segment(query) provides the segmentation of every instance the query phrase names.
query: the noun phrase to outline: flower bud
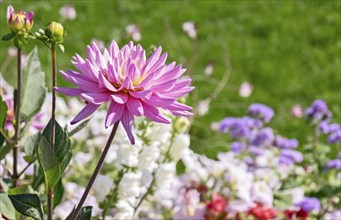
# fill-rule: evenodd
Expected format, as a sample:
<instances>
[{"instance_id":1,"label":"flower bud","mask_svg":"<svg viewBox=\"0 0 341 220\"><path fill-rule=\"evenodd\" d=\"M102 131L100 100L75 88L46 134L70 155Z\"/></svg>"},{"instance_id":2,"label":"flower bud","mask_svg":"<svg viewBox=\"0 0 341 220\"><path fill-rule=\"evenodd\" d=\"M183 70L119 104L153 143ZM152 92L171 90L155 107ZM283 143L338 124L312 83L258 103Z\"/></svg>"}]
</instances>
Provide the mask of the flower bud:
<instances>
[{"instance_id":1,"label":"flower bud","mask_svg":"<svg viewBox=\"0 0 341 220\"><path fill-rule=\"evenodd\" d=\"M64 28L62 25L62 24L56 22L53 22L49 23L45 31L46 36L52 41L55 42L59 43L63 42L63 39L65 35Z\"/></svg>"},{"instance_id":2,"label":"flower bud","mask_svg":"<svg viewBox=\"0 0 341 220\"><path fill-rule=\"evenodd\" d=\"M24 11L20 10L17 12L15 12L12 6L8 6L7 11L7 20L8 26L11 31L12 32L16 34L21 34L26 33L32 28L33 24L33 20L34 14L32 11L27 13Z\"/></svg>"}]
</instances>

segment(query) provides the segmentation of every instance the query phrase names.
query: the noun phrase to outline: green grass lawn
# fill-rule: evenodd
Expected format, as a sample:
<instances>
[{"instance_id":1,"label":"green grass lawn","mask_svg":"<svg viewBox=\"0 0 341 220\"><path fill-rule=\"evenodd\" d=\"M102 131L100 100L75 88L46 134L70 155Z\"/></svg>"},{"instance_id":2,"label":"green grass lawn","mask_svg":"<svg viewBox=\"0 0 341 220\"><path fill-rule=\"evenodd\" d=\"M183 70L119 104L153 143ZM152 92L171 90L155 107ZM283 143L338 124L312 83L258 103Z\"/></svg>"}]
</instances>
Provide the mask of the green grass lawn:
<instances>
[{"instance_id":1,"label":"green grass lawn","mask_svg":"<svg viewBox=\"0 0 341 220\"><path fill-rule=\"evenodd\" d=\"M218 150L226 149L228 137L212 132L209 127L213 121L218 121L227 116L242 116L250 104L256 102L263 103L275 109L276 115L270 125L285 136L297 138L302 142L310 129L302 119L293 119L289 110L296 102L307 108L315 98L325 99L334 114L334 120L340 123L341 93L340 53L341 49L340 30L340 15L341 5L340 1L231 1L227 2L217 1L103 1L77 1L73 3L77 11L77 18L73 20L62 20L58 11L65 3L56 1L51 2L39 1L2 1L1 5L1 36L7 32L5 15L8 4L12 4L15 9L32 10L36 13L33 31L45 27L47 23L53 20L62 22L67 30L68 34L65 40L66 53L58 52L58 68L64 70L72 67L70 60L75 53L85 55L86 45L94 38L102 40L107 44L114 38L121 46L131 40L125 33L125 26L133 22L140 27L142 35L141 45L148 49L152 45L161 45L169 54L169 60L175 60L188 69L187 74L191 76L196 89L189 97L189 103L193 104L211 95L214 90L225 74L230 74L229 82L211 104L209 114L196 118L190 131L192 149L212 155ZM7 54L8 42L1 42L1 71L12 84L15 79L15 59L9 60ZM182 30L182 23L191 20L197 24L198 38L192 41ZM48 50L38 43L40 56L48 81L50 78L50 56ZM250 97L242 99L238 94L238 87L244 80L254 85L254 91ZM210 77L205 76L204 71L206 65L214 61L214 70ZM29 44L24 49L27 53L35 45ZM66 84L64 80L59 77L59 84Z\"/></svg>"}]
</instances>

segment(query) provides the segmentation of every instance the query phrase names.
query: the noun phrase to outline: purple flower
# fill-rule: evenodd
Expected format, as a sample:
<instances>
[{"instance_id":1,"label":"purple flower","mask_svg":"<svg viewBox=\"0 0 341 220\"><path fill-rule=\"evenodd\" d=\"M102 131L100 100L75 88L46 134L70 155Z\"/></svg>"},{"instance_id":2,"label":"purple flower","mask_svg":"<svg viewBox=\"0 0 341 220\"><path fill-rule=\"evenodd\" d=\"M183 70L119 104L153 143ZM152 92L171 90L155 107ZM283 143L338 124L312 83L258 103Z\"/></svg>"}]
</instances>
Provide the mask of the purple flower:
<instances>
[{"instance_id":1,"label":"purple flower","mask_svg":"<svg viewBox=\"0 0 341 220\"><path fill-rule=\"evenodd\" d=\"M335 132L331 133L327 140L329 144L330 143L340 143L341 141L341 129L336 130Z\"/></svg>"},{"instance_id":2,"label":"purple flower","mask_svg":"<svg viewBox=\"0 0 341 220\"><path fill-rule=\"evenodd\" d=\"M105 121L106 128L120 120L132 144L134 144L134 137L132 133L132 129L135 116L144 116L153 121L163 123L172 123L160 112L159 108L166 110L174 115L187 116L191 115L192 108L175 100L187 94L195 88L190 86L191 79L179 79L185 71L180 64L175 67L175 62L166 65L167 53L161 54L161 46L147 59L145 50L139 45L135 46L131 42L120 49L115 41L112 41L111 45L102 53L94 42L91 46L87 46L87 52L88 58L84 59L77 54L74 57L73 65L80 71L78 72L69 69L67 72L60 71L64 78L79 88L54 88L58 91L70 96L79 96L86 101L86 105L76 117L70 123L75 124L91 115L104 103L109 102L108 112Z\"/></svg>"},{"instance_id":3,"label":"purple flower","mask_svg":"<svg viewBox=\"0 0 341 220\"><path fill-rule=\"evenodd\" d=\"M257 117L261 119L266 123L267 123L271 120L274 115L274 111L272 109L265 105L259 103L255 103L249 106L248 113L250 116Z\"/></svg>"},{"instance_id":4,"label":"purple flower","mask_svg":"<svg viewBox=\"0 0 341 220\"><path fill-rule=\"evenodd\" d=\"M260 148L256 146L251 146L249 149L251 153L255 156L260 156L265 154L266 152L267 151L263 148Z\"/></svg>"},{"instance_id":5,"label":"purple flower","mask_svg":"<svg viewBox=\"0 0 341 220\"><path fill-rule=\"evenodd\" d=\"M289 149L296 148L298 145L298 141L295 139L288 139L283 137L279 135L277 135L275 139L274 145L279 148L285 149Z\"/></svg>"},{"instance_id":6,"label":"purple flower","mask_svg":"<svg viewBox=\"0 0 341 220\"><path fill-rule=\"evenodd\" d=\"M231 145L231 150L235 153L239 153L247 148L247 144L243 142L233 142Z\"/></svg>"},{"instance_id":7,"label":"purple flower","mask_svg":"<svg viewBox=\"0 0 341 220\"><path fill-rule=\"evenodd\" d=\"M274 134L272 129L268 127L261 129L252 141L252 145L257 146L268 146L272 144L274 140Z\"/></svg>"},{"instance_id":8,"label":"purple flower","mask_svg":"<svg viewBox=\"0 0 341 220\"><path fill-rule=\"evenodd\" d=\"M311 197L305 197L304 199L300 201L295 203L294 205L301 208L302 209L307 212L310 212L314 210L316 211L320 211L321 206L320 202L317 198Z\"/></svg>"},{"instance_id":9,"label":"purple flower","mask_svg":"<svg viewBox=\"0 0 341 220\"><path fill-rule=\"evenodd\" d=\"M22 34L29 31L32 27L33 26L33 22L34 12L31 11L29 12L28 13L22 10L20 10L16 12L12 6L10 4L7 9L7 23L9 28L13 33L17 33Z\"/></svg>"},{"instance_id":10,"label":"purple flower","mask_svg":"<svg viewBox=\"0 0 341 220\"><path fill-rule=\"evenodd\" d=\"M308 108L305 112L305 115L309 118L311 118L317 121L322 120L324 120L330 118L332 114L328 109L328 107L326 103L322 100L315 100L312 105L312 106Z\"/></svg>"},{"instance_id":11,"label":"purple flower","mask_svg":"<svg viewBox=\"0 0 341 220\"><path fill-rule=\"evenodd\" d=\"M299 152L294 150L288 149L283 149L280 154L279 159L279 163L282 164L288 164L288 165L301 162L303 161L303 157L302 153Z\"/></svg>"},{"instance_id":12,"label":"purple flower","mask_svg":"<svg viewBox=\"0 0 341 220\"><path fill-rule=\"evenodd\" d=\"M339 159L335 159L328 161L328 162L326 166L326 169L341 169L341 159L337 158Z\"/></svg>"}]
</instances>

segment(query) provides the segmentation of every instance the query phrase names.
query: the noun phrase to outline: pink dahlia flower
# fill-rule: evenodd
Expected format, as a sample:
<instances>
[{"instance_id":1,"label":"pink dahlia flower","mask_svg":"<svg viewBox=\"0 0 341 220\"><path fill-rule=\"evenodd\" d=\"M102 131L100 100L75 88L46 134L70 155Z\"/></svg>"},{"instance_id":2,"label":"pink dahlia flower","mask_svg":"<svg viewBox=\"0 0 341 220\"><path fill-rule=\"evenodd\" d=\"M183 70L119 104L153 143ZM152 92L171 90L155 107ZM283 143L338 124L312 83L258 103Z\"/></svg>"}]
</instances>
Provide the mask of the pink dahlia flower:
<instances>
[{"instance_id":1,"label":"pink dahlia flower","mask_svg":"<svg viewBox=\"0 0 341 220\"><path fill-rule=\"evenodd\" d=\"M109 102L108 112L106 117L105 124L106 128L120 120L132 144L134 144L134 137L132 133L133 120L135 116L144 116L153 121L163 123L172 123L160 112L160 108L168 111L174 115L187 116L191 115L192 108L176 101L176 99L189 93L194 87L190 86L191 79L179 79L185 71L180 64L176 66L174 62L170 64L166 64L167 53L161 54L161 46L147 59L145 50L140 45L134 46L132 42L124 46L120 49L114 40L109 47L102 53L94 42L91 46L87 46L87 52L88 58L84 59L77 54L73 58L72 62L79 72L69 70L66 72L60 71L64 78L79 88L54 88L58 91L69 96L79 96L86 101L86 105L76 117L71 122L72 125L92 115L103 103Z\"/></svg>"}]
</instances>

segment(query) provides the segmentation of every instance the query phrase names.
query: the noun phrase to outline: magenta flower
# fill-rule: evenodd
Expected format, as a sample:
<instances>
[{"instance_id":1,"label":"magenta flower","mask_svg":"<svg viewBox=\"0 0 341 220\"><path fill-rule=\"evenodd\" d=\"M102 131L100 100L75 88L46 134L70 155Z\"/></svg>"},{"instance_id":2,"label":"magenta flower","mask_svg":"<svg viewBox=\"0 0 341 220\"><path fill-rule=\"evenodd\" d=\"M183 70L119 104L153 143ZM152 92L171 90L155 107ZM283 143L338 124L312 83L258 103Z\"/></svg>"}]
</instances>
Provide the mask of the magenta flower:
<instances>
[{"instance_id":1,"label":"magenta flower","mask_svg":"<svg viewBox=\"0 0 341 220\"><path fill-rule=\"evenodd\" d=\"M179 79L185 71L180 64L175 67L175 62L166 65L167 52L161 55L161 46L147 59L145 50L139 45L135 46L131 42L120 49L114 40L109 47L102 53L94 42L91 46L87 46L87 52L88 58L84 59L77 54L73 58L72 62L79 72L69 70L66 72L60 71L64 78L79 88L54 88L58 91L64 94L72 96L80 96L87 104L75 118L71 122L72 125L92 115L103 103L109 102L108 112L105 121L106 128L120 120L132 144L134 144L134 137L132 133L133 120L135 116L144 116L153 121L163 123L172 123L160 112L160 108L168 111L174 115L185 116L189 116L192 108L176 101L176 99L185 95L195 88L189 85L192 79Z\"/></svg>"},{"instance_id":2,"label":"magenta flower","mask_svg":"<svg viewBox=\"0 0 341 220\"><path fill-rule=\"evenodd\" d=\"M23 32L27 32L32 28L33 24L34 11L33 13L32 11L28 12L28 13L22 10L20 10L16 12L12 6L10 4L7 9L7 17L6 15L8 25L10 29L13 33Z\"/></svg>"}]
</instances>

